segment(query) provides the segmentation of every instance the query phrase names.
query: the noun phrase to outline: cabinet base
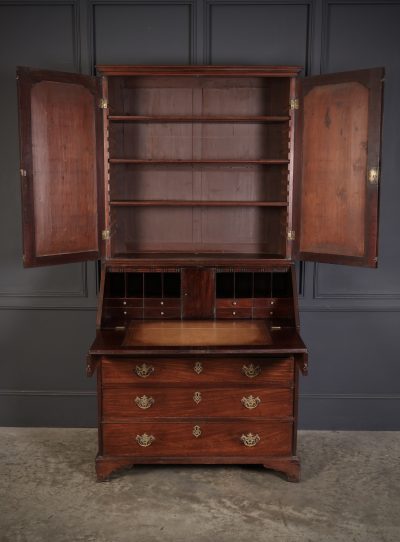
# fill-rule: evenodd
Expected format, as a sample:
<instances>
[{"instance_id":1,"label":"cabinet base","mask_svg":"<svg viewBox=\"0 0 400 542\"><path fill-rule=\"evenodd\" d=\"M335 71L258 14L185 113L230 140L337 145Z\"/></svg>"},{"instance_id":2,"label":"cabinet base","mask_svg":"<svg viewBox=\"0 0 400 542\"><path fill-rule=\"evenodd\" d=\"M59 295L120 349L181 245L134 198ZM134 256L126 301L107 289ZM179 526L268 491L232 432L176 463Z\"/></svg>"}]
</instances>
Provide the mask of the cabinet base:
<instances>
[{"instance_id":1,"label":"cabinet base","mask_svg":"<svg viewBox=\"0 0 400 542\"><path fill-rule=\"evenodd\" d=\"M300 482L300 460L296 457L292 457L290 458L273 458L269 459L263 463L263 466L268 469L274 470L282 473L286 475L287 481L292 482Z\"/></svg>"},{"instance_id":2,"label":"cabinet base","mask_svg":"<svg viewBox=\"0 0 400 542\"><path fill-rule=\"evenodd\" d=\"M111 476L119 471L129 469L136 465L143 464L205 464L238 464L256 464L261 465L267 469L283 473L290 482L300 482L300 460L295 456L286 457L254 458L250 461L246 458L234 457L202 457L168 458L151 458L120 456L119 457L101 456L98 455L96 459L96 471L97 481L101 482L109 480Z\"/></svg>"},{"instance_id":3,"label":"cabinet base","mask_svg":"<svg viewBox=\"0 0 400 542\"><path fill-rule=\"evenodd\" d=\"M128 469L132 468L134 464L134 460L130 458L122 457L109 457L97 456L95 464L97 481L99 482L108 481L111 475L119 471Z\"/></svg>"}]
</instances>

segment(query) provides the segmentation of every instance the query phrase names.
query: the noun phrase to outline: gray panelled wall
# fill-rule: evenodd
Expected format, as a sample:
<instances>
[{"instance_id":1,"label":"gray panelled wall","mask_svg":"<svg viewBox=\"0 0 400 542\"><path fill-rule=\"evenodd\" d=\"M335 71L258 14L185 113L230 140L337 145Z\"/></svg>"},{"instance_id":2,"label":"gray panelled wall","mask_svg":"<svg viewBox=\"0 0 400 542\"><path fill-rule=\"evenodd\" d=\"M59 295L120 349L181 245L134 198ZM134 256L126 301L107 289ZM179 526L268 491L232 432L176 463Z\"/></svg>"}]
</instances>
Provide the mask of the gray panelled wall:
<instances>
[{"instance_id":1,"label":"gray panelled wall","mask_svg":"<svg viewBox=\"0 0 400 542\"><path fill-rule=\"evenodd\" d=\"M96 63L189 63L298 64L304 66L304 75L384 65L386 70L380 237L380 265L377 271L321 264L299 266L302 334L310 349L310 377L302 379L301 428L400 429L400 357L397 345L400 335L400 183L399 179L400 163L400 1L244 0L119 0L34 0L0 1L0 245L1 261L0 286L0 425L91 426L96 421L95 379L85 379L85 353L95 333L96 267L93 263L24 270L22 265L15 67L19 65L91 73Z\"/></svg>"}]
</instances>

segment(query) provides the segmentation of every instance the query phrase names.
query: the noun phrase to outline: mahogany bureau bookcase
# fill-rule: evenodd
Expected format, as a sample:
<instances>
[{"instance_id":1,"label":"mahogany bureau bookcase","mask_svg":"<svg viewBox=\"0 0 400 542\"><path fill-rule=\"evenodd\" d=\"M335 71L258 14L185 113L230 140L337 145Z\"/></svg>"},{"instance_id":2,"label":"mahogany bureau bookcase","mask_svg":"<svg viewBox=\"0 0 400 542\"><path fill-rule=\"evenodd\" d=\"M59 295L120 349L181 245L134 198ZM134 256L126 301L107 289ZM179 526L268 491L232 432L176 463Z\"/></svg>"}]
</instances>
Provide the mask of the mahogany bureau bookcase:
<instances>
[{"instance_id":1,"label":"mahogany bureau bookcase","mask_svg":"<svg viewBox=\"0 0 400 542\"><path fill-rule=\"evenodd\" d=\"M383 68L299 78L300 67L280 66L97 66L98 77L19 68L17 72L19 98L24 249L24 265L35 266L98 259L102 261L96 337L88 355L87 371L90 376L97 370L99 451L96 460L97 479L104 480L117 470L134 465L163 463L258 464L284 473L290 481L299 481L300 465L296 452L298 374L307 372L307 350L299 334L298 296L293 265L296 259L375 267L377 260L378 199Z\"/></svg>"}]
</instances>

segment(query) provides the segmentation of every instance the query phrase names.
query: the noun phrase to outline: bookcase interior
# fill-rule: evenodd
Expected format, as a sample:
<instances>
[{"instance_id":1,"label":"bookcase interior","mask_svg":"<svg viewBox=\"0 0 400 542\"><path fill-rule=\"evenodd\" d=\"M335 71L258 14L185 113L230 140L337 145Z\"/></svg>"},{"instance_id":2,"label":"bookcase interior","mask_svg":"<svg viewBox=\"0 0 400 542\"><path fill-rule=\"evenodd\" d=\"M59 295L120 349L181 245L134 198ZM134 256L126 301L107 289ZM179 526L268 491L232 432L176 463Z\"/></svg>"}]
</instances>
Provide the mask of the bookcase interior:
<instances>
[{"instance_id":1,"label":"bookcase interior","mask_svg":"<svg viewBox=\"0 0 400 542\"><path fill-rule=\"evenodd\" d=\"M236 254L259 254L273 258L285 258L289 200L288 189L290 139L289 92L290 78L284 77L127 76L107 78L108 94L109 217L112 234L110 246L111 258L123 258L148 253L212 254L216 252Z\"/></svg>"}]
</instances>

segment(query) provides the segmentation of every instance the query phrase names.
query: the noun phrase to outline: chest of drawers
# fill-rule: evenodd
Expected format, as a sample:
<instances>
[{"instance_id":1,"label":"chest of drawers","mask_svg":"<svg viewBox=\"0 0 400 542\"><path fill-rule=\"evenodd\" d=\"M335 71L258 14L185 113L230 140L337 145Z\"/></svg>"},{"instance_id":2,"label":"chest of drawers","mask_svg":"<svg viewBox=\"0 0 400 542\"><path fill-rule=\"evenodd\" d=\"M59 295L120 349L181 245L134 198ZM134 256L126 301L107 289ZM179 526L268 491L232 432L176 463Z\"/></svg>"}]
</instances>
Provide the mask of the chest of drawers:
<instances>
[{"instance_id":1,"label":"chest of drawers","mask_svg":"<svg viewBox=\"0 0 400 542\"><path fill-rule=\"evenodd\" d=\"M140 464L203 464L259 464L285 473L289 481L299 481L300 465L296 450L298 370L306 368L306 353L300 342L294 346L299 352L290 354L263 354L211 355L200 350L193 356L193 347L184 349L179 355L145 355L135 356L120 349L110 338L111 332L103 332L103 345L99 338L92 348L89 363L90 372L96 366L98 375L99 421L99 451L96 461L97 476L99 480L107 479L114 471ZM112 355L105 353L112 343ZM122 342L123 332L118 336Z\"/></svg>"}]
</instances>

